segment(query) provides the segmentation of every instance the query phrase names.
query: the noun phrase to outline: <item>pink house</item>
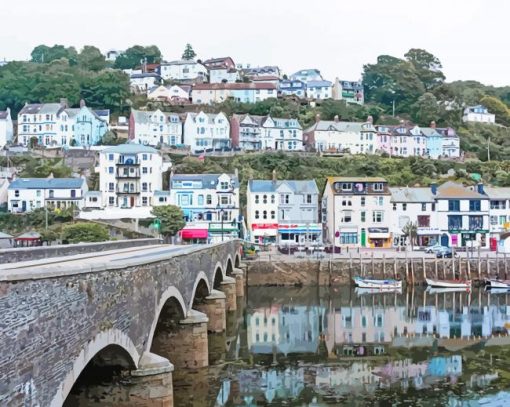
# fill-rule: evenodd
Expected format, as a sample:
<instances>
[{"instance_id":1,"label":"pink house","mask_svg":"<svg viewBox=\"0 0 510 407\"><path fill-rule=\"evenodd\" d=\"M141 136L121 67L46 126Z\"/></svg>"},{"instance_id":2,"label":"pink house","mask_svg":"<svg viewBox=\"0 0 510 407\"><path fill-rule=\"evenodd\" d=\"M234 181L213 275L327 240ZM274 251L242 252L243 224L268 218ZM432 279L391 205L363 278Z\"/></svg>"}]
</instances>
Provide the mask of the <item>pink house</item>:
<instances>
[{"instance_id":1,"label":"pink house","mask_svg":"<svg viewBox=\"0 0 510 407\"><path fill-rule=\"evenodd\" d=\"M379 125L381 126L376 126L377 131L376 138L376 151L380 153L386 153L391 156L392 154L391 146L392 130L389 126Z\"/></svg>"}]
</instances>

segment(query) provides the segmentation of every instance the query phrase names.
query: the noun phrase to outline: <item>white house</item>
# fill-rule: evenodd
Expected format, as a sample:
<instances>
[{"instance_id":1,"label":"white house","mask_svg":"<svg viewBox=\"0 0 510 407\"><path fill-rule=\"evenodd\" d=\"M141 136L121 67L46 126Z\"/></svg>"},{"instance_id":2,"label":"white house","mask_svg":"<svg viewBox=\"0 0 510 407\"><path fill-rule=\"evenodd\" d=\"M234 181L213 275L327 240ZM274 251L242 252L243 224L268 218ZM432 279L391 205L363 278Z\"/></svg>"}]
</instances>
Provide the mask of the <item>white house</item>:
<instances>
[{"instance_id":1,"label":"white house","mask_svg":"<svg viewBox=\"0 0 510 407\"><path fill-rule=\"evenodd\" d=\"M147 98L150 100L160 101L172 104L190 104L190 98L191 86L187 85L177 85L165 86L161 85L148 90Z\"/></svg>"},{"instance_id":2,"label":"white house","mask_svg":"<svg viewBox=\"0 0 510 407\"><path fill-rule=\"evenodd\" d=\"M377 177L328 177L324 189L322 197L322 222L324 226L324 236L335 248L348 247L377 247L390 248L393 243L392 235L390 230L392 213L391 196L386 179Z\"/></svg>"},{"instance_id":3,"label":"white house","mask_svg":"<svg viewBox=\"0 0 510 407\"><path fill-rule=\"evenodd\" d=\"M148 89L152 88L157 85L161 82L161 78L158 73L151 72L145 73L141 72L139 73L132 73L130 76L130 85L132 93L136 93L147 94Z\"/></svg>"},{"instance_id":4,"label":"white house","mask_svg":"<svg viewBox=\"0 0 510 407\"><path fill-rule=\"evenodd\" d=\"M224 83L198 84L193 87L191 94L192 104L206 104L221 103L229 99L239 102L246 103L256 103L271 98L277 98L277 85L270 83L253 82L251 83Z\"/></svg>"},{"instance_id":5,"label":"white house","mask_svg":"<svg viewBox=\"0 0 510 407\"><path fill-rule=\"evenodd\" d=\"M233 174L172 174L170 178L170 200L171 204L179 206L183 211L186 222L186 226L180 233L182 240L198 243L217 242L239 237L240 223L241 223L239 203L239 181L237 175Z\"/></svg>"},{"instance_id":6,"label":"white house","mask_svg":"<svg viewBox=\"0 0 510 407\"><path fill-rule=\"evenodd\" d=\"M392 211L390 231L393 237L393 246L405 246L410 243L409 238L404 235L406 225L411 224L416 226L417 233L416 240L413 244L420 247L425 247L439 242L441 233L437 222L435 197L431 188L393 187L390 190Z\"/></svg>"},{"instance_id":7,"label":"white house","mask_svg":"<svg viewBox=\"0 0 510 407\"><path fill-rule=\"evenodd\" d=\"M209 68L209 83L220 83L224 82L229 83L234 83L240 80L239 72L234 68L230 68L226 66L217 66Z\"/></svg>"},{"instance_id":8,"label":"white house","mask_svg":"<svg viewBox=\"0 0 510 407\"><path fill-rule=\"evenodd\" d=\"M307 89L306 90L307 98L312 99L319 100L323 100L332 98L332 82L325 80L313 80L307 82L306 85Z\"/></svg>"},{"instance_id":9,"label":"white house","mask_svg":"<svg viewBox=\"0 0 510 407\"><path fill-rule=\"evenodd\" d=\"M322 228L319 222L319 191L314 180L293 181L289 180L282 181L272 180L250 180L247 189L247 224L250 231L250 241L257 243L277 243L283 246L293 246L318 244L322 242Z\"/></svg>"},{"instance_id":10,"label":"white house","mask_svg":"<svg viewBox=\"0 0 510 407\"><path fill-rule=\"evenodd\" d=\"M305 130L304 137L304 143L320 152L340 152L347 151L353 154L372 154L376 152L377 144L376 129L370 121L364 123L350 122L340 122L336 116L334 121L319 120L309 128Z\"/></svg>"},{"instance_id":11,"label":"white house","mask_svg":"<svg viewBox=\"0 0 510 407\"><path fill-rule=\"evenodd\" d=\"M207 81L208 70L205 66L193 60L175 60L177 61L166 62L162 62L157 72L163 80L175 80L179 81L198 80L198 82Z\"/></svg>"},{"instance_id":12,"label":"white house","mask_svg":"<svg viewBox=\"0 0 510 407\"><path fill-rule=\"evenodd\" d=\"M509 231L510 227L510 188L506 187L484 187L484 190L490 201L490 217L489 221L490 237L499 241L501 234Z\"/></svg>"},{"instance_id":13,"label":"white house","mask_svg":"<svg viewBox=\"0 0 510 407\"><path fill-rule=\"evenodd\" d=\"M184 128L183 144L190 147L192 152L212 150L219 150L231 147L230 132L230 126L229 121L225 114L221 112L217 114L212 114L202 112L196 113L188 113L185 120L183 128Z\"/></svg>"},{"instance_id":14,"label":"white house","mask_svg":"<svg viewBox=\"0 0 510 407\"><path fill-rule=\"evenodd\" d=\"M322 75L318 69L305 69L298 71L291 75L290 78L292 80L298 80L307 83L310 81L322 81L323 79Z\"/></svg>"},{"instance_id":15,"label":"white house","mask_svg":"<svg viewBox=\"0 0 510 407\"><path fill-rule=\"evenodd\" d=\"M30 212L35 209L46 207L53 209L65 209L70 207L81 208L84 203L84 196L88 189L85 178L21 178L13 180L8 188L8 211L14 213L21 213Z\"/></svg>"},{"instance_id":16,"label":"white house","mask_svg":"<svg viewBox=\"0 0 510 407\"><path fill-rule=\"evenodd\" d=\"M478 105L474 106L469 106L464 109L463 120L465 122L470 122L491 124L495 124L495 114L490 113L486 107L482 105Z\"/></svg>"},{"instance_id":17,"label":"white house","mask_svg":"<svg viewBox=\"0 0 510 407\"><path fill-rule=\"evenodd\" d=\"M99 164L95 171L99 173L99 189L101 193L102 206L108 209L115 208L151 207L155 202L154 197L157 191L162 191L162 181L163 173L169 170L171 162L164 162L160 153L152 147L134 144L122 144L117 146L106 148L99 153ZM130 214L126 211L126 217Z\"/></svg>"},{"instance_id":18,"label":"white house","mask_svg":"<svg viewBox=\"0 0 510 407\"><path fill-rule=\"evenodd\" d=\"M489 198L485 192L483 184L479 184L474 188L466 187L461 184L451 182L447 182L438 187L432 185L432 191L436 202L437 220L437 224L440 229L440 243L445 246L464 247L471 245L476 245L484 248L489 246Z\"/></svg>"},{"instance_id":19,"label":"white house","mask_svg":"<svg viewBox=\"0 0 510 407\"><path fill-rule=\"evenodd\" d=\"M2 149L7 143L11 143L13 140L13 124L10 113L10 109L8 108L4 111L0 111L0 149Z\"/></svg>"},{"instance_id":20,"label":"white house","mask_svg":"<svg viewBox=\"0 0 510 407\"><path fill-rule=\"evenodd\" d=\"M175 146L182 143L182 125L181 120L178 114L163 112L159 109L155 111L144 111L132 109L129 121L129 140L134 143L139 144L154 146L161 144L166 144L171 146Z\"/></svg>"}]
</instances>

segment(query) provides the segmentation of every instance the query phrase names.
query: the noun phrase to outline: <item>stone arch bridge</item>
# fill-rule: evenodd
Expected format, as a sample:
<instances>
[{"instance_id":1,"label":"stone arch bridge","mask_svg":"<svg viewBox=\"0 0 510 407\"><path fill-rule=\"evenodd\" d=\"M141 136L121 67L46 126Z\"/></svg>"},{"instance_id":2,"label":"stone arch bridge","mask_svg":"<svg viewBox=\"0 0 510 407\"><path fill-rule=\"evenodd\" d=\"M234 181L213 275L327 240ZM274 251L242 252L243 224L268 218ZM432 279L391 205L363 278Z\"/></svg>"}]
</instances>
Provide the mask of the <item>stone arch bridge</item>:
<instances>
[{"instance_id":1,"label":"stone arch bridge","mask_svg":"<svg viewBox=\"0 0 510 407\"><path fill-rule=\"evenodd\" d=\"M236 240L214 245L177 247L162 245L100 253L9 264L0 267L0 405L15 406L53 406L72 405L72 390L87 369L112 367L130 385L119 393L115 406L173 406L172 374L173 368L198 368L208 365L207 331L219 332L225 329L225 313L236 308L236 296L244 296L244 279L240 264L240 241Z\"/></svg>"}]
</instances>

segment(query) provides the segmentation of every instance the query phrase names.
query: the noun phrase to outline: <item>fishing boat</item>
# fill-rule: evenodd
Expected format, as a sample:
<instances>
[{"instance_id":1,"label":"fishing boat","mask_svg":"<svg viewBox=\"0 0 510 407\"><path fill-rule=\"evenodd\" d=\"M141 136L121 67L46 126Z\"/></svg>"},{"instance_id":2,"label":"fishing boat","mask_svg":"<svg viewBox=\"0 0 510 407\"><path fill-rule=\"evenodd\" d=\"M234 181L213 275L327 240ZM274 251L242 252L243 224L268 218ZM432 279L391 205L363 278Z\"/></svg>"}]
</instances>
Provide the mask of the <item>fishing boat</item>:
<instances>
[{"instance_id":1,"label":"fishing boat","mask_svg":"<svg viewBox=\"0 0 510 407\"><path fill-rule=\"evenodd\" d=\"M370 288L383 290L401 288L402 286L402 281L393 279L371 279L360 277L354 277L353 280L356 286L362 288Z\"/></svg>"},{"instance_id":2,"label":"fishing boat","mask_svg":"<svg viewBox=\"0 0 510 407\"><path fill-rule=\"evenodd\" d=\"M510 280L489 279L486 279L485 282L487 288L510 289Z\"/></svg>"},{"instance_id":3,"label":"fishing boat","mask_svg":"<svg viewBox=\"0 0 510 407\"><path fill-rule=\"evenodd\" d=\"M398 294L402 294L402 287L400 286L401 287L391 288L386 288L382 289L378 288L364 288L356 287L355 289L355 293L359 296L374 294L389 294L393 293Z\"/></svg>"},{"instance_id":4,"label":"fishing boat","mask_svg":"<svg viewBox=\"0 0 510 407\"><path fill-rule=\"evenodd\" d=\"M459 293L466 292L470 292L471 287L470 286L465 288L464 287L460 288L459 287L447 288L439 288L431 286L428 286L425 290L427 294L432 294L430 295L436 294L440 294L457 292Z\"/></svg>"},{"instance_id":5,"label":"fishing boat","mask_svg":"<svg viewBox=\"0 0 510 407\"><path fill-rule=\"evenodd\" d=\"M432 286L430 287L447 288L471 288L471 280L437 280L426 278L427 285Z\"/></svg>"}]
</instances>

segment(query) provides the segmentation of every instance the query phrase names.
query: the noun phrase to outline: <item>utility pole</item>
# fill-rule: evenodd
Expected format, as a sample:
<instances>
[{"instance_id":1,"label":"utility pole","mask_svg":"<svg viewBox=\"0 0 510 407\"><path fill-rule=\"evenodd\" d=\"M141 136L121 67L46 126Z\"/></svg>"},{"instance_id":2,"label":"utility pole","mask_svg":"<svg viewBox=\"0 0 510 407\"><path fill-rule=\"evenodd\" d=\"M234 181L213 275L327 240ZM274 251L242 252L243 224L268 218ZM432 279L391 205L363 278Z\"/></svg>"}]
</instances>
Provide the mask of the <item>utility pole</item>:
<instances>
[{"instance_id":1,"label":"utility pole","mask_svg":"<svg viewBox=\"0 0 510 407\"><path fill-rule=\"evenodd\" d=\"M395 117L395 99L393 99L392 104L392 116Z\"/></svg>"}]
</instances>

